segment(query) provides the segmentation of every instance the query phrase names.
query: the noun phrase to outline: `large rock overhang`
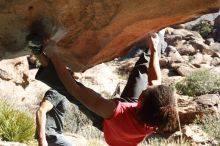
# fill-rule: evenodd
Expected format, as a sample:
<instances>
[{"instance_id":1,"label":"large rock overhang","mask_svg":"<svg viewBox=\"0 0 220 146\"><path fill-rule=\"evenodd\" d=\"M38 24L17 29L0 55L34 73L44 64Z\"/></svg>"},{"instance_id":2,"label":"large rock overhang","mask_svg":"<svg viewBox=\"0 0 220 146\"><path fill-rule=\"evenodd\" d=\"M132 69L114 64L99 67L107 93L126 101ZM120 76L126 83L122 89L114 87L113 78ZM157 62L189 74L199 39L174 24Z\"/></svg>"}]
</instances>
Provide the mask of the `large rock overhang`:
<instances>
[{"instance_id":1,"label":"large rock overhang","mask_svg":"<svg viewBox=\"0 0 220 146\"><path fill-rule=\"evenodd\" d=\"M82 71L102 62L108 61L125 54L137 43L145 38L149 32L154 32L167 26L185 22L192 20L203 14L219 11L220 5L220 0L150 0L66 0L18 0L14 1L0 0L0 59L11 58L28 54L29 52L25 49L24 49L27 43L25 39L28 34L33 33L38 33L47 39L51 39L54 35L59 38L57 42L59 47L60 47L58 51L63 61L75 71ZM66 33L61 33L59 37L59 30L62 30Z\"/></svg>"}]
</instances>

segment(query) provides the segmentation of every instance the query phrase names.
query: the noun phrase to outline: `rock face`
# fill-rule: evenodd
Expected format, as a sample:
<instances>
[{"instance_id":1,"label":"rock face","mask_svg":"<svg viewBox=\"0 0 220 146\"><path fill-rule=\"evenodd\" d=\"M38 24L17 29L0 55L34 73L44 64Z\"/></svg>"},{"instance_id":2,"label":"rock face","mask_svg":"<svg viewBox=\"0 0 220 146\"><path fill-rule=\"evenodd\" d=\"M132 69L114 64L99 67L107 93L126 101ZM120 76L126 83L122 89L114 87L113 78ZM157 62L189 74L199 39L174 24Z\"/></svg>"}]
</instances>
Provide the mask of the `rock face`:
<instances>
[{"instance_id":1,"label":"rock face","mask_svg":"<svg viewBox=\"0 0 220 146\"><path fill-rule=\"evenodd\" d=\"M116 0L89 0L91 1L83 0L22 0L14 1L0 0L0 57L3 58L12 58L16 56L24 55L28 53L25 49L26 43L25 39L28 34L33 33L38 33L48 39L54 38L58 41L59 51L60 55L65 62L76 71L84 70L97 64L121 56L130 50L135 43L144 39L147 33L152 31L156 31L164 27L174 24L188 21L197 17L203 14L217 11L220 7L220 0L186 0L182 1L170 0L157 0L153 1L149 0Z\"/></svg>"}]
</instances>

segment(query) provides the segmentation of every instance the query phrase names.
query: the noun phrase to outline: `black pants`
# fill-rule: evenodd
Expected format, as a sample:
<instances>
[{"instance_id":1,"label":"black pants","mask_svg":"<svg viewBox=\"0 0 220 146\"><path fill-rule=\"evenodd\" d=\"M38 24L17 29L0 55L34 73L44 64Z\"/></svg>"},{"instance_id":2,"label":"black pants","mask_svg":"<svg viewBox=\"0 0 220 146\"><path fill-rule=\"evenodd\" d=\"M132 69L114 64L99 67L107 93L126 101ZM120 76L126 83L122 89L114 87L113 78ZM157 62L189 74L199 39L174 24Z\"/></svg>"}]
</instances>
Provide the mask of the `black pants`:
<instances>
[{"instance_id":1,"label":"black pants","mask_svg":"<svg viewBox=\"0 0 220 146\"><path fill-rule=\"evenodd\" d=\"M42 67L39 69L35 78L45 83L52 88L56 90L61 94L65 96L70 102L78 106L79 110L85 114L93 123L93 125L97 128L102 131L102 128L103 118L99 116L95 113L91 111L81 103L74 97L69 94L60 80L52 64L50 64L46 67ZM145 90L147 86L148 82L148 78L147 73L148 70L149 56L144 53L140 56L140 57L138 61L137 61L133 70L129 76L127 83L122 93L121 98L117 99L124 102L137 102L138 99L143 90ZM84 86L82 84L77 82L80 86Z\"/></svg>"},{"instance_id":2,"label":"black pants","mask_svg":"<svg viewBox=\"0 0 220 146\"><path fill-rule=\"evenodd\" d=\"M148 54L147 56L145 52L140 56L139 60L136 63L130 75L129 76L128 80L124 89L120 97L122 101L124 100L128 102L137 102L138 99L143 90L144 90L147 88L148 82L148 69L150 56Z\"/></svg>"}]
</instances>

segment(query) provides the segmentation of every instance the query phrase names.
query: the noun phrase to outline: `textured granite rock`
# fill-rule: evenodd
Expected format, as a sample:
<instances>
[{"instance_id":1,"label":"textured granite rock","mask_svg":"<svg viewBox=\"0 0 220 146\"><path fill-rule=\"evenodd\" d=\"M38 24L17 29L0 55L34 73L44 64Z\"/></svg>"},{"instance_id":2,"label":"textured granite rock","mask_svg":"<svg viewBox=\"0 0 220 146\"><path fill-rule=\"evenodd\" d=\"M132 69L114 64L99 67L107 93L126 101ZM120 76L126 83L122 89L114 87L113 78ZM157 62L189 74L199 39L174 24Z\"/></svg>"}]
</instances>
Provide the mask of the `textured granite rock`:
<instances>
[{"instance_id":1,"label":"textured granite rock","mask_svg":"<svg viewBox=\"0 0 220 146\"><path fill-rule=\"evenodd\" d=\"M10 0L0 0L0 58L12 58L30 53L25 49L26 43L25 38L30 33L38 33L45 37L45 39L51 39L55 35L60 48L58 51L63 60L75 71L85 70L95 65L105 61L112 60L113 58L121 56L126 53L138 42L144 39L149 32L156 31L167 26L184 22L191 20L203 14L217 11L220 7L220 0L186 0L182 1L172 0L134 0L80 0L18 0L14 1ZM62 30L66 33L57 33L58 30Z\"/></svg>"}]
</instances>

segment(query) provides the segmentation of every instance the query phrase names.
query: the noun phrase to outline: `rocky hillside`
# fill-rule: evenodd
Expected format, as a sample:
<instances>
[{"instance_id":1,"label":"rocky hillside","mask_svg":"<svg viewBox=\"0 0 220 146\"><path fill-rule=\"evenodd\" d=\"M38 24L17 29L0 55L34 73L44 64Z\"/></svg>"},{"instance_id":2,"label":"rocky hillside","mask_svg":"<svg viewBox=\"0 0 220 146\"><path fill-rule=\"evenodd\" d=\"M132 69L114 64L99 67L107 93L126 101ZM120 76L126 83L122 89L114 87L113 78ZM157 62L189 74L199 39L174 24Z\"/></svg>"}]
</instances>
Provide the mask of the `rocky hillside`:
<instances>
[{"instance_id":1,"label":"rocky hillside","mask_svg":"<svg viewBox=\"0 0 220 146\"><path fill-rule=\"evenodd\" d=\"M163 78L163 83L172 86L176 88L176 95L178 99L178 109L180 114L180 118L182 130L182 136L192 144L197 145L218 145L220 137L220 133L214 134L206 131L207 128L198 123L192 122L198 117L204 117L208 115L214 117L220 113L220 40L220 16L212 22L204 21L198 27L193 27L189 24L172 26L165 28L165 34L164 36L167 46L164 53L161 57L160 62ZM32 67L37 64L33 56L25 56L19 58L0 61L0 99L5 101L11 104L13 108L21 110L34 117L34 114L45 92L49 87L42 83L33 79L38 68ZM117 58L112 61L100 64L81 73L80 82L100 93L107 98L112 98L116 96L119 96L126 82L127 77L138 57L134 57L127 59ZM94 138L102 138L102 134L91 128L90 122L82 115L75 106L71 105L66 118L66 122L65 131L74 134L80 134L88 140ZM181 135L179 131L178 131L168 138L173 139ZM220 129L218 121L212 121L212 123L216 124L214 128L216 131ZM0 146L13 145L4 142L0 142ZM204 22L206 23L205 27L200 28ZM202 33L205 28L206 35ZM212 128L210 123L208 129ZM138 50L137 54L142 50ZM20 144L14 144L15 146Z\"/></svg>"}]
</instances>

